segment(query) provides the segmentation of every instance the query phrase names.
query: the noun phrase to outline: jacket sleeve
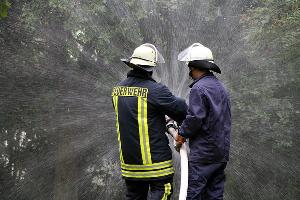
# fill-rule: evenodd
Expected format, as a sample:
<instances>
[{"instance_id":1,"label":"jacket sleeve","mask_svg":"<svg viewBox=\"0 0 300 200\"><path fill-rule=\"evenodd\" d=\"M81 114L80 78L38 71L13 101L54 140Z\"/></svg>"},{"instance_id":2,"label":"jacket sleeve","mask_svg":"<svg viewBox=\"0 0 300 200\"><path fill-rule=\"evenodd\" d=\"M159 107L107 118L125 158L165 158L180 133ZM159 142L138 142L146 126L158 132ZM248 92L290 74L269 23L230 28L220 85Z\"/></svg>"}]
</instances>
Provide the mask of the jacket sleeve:
<instances>
[{"instance_id":1,"label":"jacket sleeve","mask_svg":"<svg viewBox=\"0 0 300 200\"><path fill-rule=\"evenodd\" d=\"M181 124L187 114L187 110L188 108L186 103L184 99L180 98L177 97L172 94L167 87L161 84L160 83L160 87L155 90L155 94L153 100L154 104L160 109L163 114L167 115L173 119L180 124Z\"/></svg>"},{"instance_id":2,"label":"jacket sleeve","mask_svg":"<svg viewBox=\"0 0 300 200\"><path fill-rule=\"evenodd\" d=\"M192 136L198 132L201 128L203 123L203 119L206 117L208 108L207 99L205 95L200 88L192 88L190 93L189 102L189 106L188 113L180 128L179 132L183 137L188 138Z\"/></svg>"}]
</instances>

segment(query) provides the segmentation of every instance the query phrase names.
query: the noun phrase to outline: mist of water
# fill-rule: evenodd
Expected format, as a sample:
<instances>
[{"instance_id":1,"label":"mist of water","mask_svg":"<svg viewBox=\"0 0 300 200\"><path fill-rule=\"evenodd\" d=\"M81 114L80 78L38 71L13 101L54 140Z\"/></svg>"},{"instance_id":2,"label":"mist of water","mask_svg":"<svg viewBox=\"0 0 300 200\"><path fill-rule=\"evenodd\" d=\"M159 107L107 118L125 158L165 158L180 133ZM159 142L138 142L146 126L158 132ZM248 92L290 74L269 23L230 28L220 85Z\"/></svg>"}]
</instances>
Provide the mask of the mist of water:
<instances>
[{"instance_id":1,"label":"mist of water","mask_svg":"<svg viewBox=\"0 0 300 200\"><path fill-rule=\"evenodd\" d=\"M0 144L0 199L123 199L125 191L120 172L115 118L110 97L111 88L119 81L125 78L129 69L119 59L130 57L133 49L143 43L149 42L156 45L167 62L157 67L154 77L157 81L167 85L175 95L188 99L190 81L186 64L177 62L177 54L194 42L199 42L210 48L214 54L215 61L221 68L222 74L218 76L231 93L233 120L231 158L227 168L227 179L225 191L225 199L238 200L245 199L299 199L299 193L299 112L299 86L288 87L289 81L298 82L299 68L291 68L282 72L276 59L272 60L274 64L262 69L267 60L259 55L270 55L259 49L253 49L257 41L249 39L252 31L243 24L249 10L259 8L257 1L226 1L130 0L103 0L99 1L67 0L57 1L53 0L13 1L7 18L0 21L0 125L1 131ZM174 161L176 168L173 199L178 199L179 183L179 155L174 151ZM299 58L288 60L287 64L299 63ZM269 23L271 17L265 16L265 24ZM277 97L271 90L276 89L280 92ZM276 51L270 47L268 51Z\"/></svg>"}]
</instances>

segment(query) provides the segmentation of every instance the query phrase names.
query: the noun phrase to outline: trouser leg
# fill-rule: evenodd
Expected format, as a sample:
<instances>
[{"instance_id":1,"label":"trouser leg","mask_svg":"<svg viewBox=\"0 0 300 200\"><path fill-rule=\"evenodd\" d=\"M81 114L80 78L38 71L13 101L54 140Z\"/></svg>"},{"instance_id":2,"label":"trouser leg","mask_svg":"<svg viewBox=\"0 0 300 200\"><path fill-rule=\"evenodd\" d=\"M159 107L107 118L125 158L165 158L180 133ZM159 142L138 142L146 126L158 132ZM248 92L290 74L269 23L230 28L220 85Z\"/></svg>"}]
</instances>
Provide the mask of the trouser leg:
<instances>
[{"instance_id":1,"label":"trouser leg","mask_svg":"<svg viewBox=\"0 0 300 200\"><path fill-rule=\"evenodd\" d=\"M227 163L221 163L220 167L214 172L209 180L208 179L207 186L205 192L205 200L223 200L224 189L225 177L225 172L224 172Z\"/></svg>"},{"instance_id":2,"label":"trouser leg","mask_svg":"<svg viewBox=\"0 0 300 200\"><path fill-rule=\"evenodd\" d=\"M224 186L225 175L224 174L224 170L226 166L226 163L216 163L206 164L195 162L193 162L189 161L189 175L188 186L187 199L192 200L211 200L217 197L216 200L220 197L221 192L222 194L221 196L223 196Z\"/></svg>"},{"instance_id":3,"label":"trouser leg","mask_svg":"<svg viewBox=\"0 0 300 200\"><path fill-rule=\"evenodd\" d=\"M151 181L150 184L150 192L151 200L169 200L173 191L173 187L172 182L173 182L172 178L170 178L168 179L156 181Z\"/></svg>"},{"instance_id":4,"label":"trouser leg","mask_svg":"<svg viewBox=\"0 0 300 200\"><path fill-rule=\"evenodd\" d=\"M188 184L187 199L190 200L200 200L207 181L205 176L204 175L203 169L201 169L198 163L192 162L189 161L188 178Z\"/></svg>"},{"instance_id":5,"label":"trouser leg","mask_svg":"<svg viewBox=\"0 0 300 200\"><path fill-rule=\"evenodd\" d=\"M126 200L147 200L148 193L149 187L149 182L143 181L137 181L129 180L125 180L127 191L126 196Z\"/></svg>"}]
</instances>

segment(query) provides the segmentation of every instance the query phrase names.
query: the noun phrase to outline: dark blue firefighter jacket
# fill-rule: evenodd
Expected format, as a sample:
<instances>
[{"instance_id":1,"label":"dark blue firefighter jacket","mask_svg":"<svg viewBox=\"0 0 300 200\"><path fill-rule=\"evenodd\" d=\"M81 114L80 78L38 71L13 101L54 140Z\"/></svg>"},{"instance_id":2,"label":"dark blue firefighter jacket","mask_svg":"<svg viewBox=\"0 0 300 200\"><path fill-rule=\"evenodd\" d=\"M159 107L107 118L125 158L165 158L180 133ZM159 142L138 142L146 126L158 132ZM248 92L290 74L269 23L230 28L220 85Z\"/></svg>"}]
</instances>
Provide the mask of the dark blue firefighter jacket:
<instances>
[{"instance_id":1,"label":"dark blue firefighter jacket","mask_svg":"<svg viewBox=\"0 0 300 200\"><path fill-rule=\"evenodd\" d=\"M186 138L189 138L190 153L189 158L192 161L196 161L208 163L227 162L229 158L231 123L231 116L229 95L222 84L212 73L208 73L190 85L191 89L189 99L189 107L188 114L182 124L180 130L180 135Z\"/></svg>"},{"instance_id":2,"label":"dark blue firefighter jacket","mask_svg":"<svg viewBox=\"0 0 300 200\"><path fill-rule=\"evenodd\" d=\"M123 177L129 179L163 179L167 177L173 176L174 171L172 161L172 152L169 146L169 141L166 135L166 126L165 115L169 116L175 120L181 122L184 120L187 113L187 106L184 99L177 98L171 93L167 87L153 80L149 74L139 70L131 70L128 74L127 79L121 82L113 89L112 94L113 102L116 114L116 125L120 149L120 158Z\"/></svg>"}]
</instances>

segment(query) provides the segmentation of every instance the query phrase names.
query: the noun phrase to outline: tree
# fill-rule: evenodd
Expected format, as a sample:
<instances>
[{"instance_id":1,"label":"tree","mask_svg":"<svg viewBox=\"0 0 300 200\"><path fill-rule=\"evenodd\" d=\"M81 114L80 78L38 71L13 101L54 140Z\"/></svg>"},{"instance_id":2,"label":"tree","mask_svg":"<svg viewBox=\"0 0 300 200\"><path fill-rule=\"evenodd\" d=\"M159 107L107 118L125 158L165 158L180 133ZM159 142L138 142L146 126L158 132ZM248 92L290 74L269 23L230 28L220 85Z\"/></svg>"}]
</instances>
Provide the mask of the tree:
<instances>
[{"instance_id":1,"label":"tree","mask_svg":"<svg viewBox=\"0 0 300 200\"><path fill-rule=\"evenodd\" d=\"M0 53L1 57L0 78L0 107L3 114L0 117L0 195L1 199L95 199L99 198L122 199L124 192L119 167L117 144L110 93L111 89L115 83L124 78L129 69L118 59L130 57L133 49L142 43L149 42L155 44L165 57L166 63L158 68L155 74L156 79L168 85L174 93L183 97L188 97L188 77L186 65L177 62L177 53L194 42L200 42L212 49L216 62L222 69L221 78L230 91L232 100L233 120L231 160L228 166L228 177L226 187L226 199L295 199L297 195L297 157L299 140L297 134L299 123L299 43L299 3L295 1L262 1L258 0L236 1L197 1L157 0L159 1L120 0L56 1L58 0L28 1L12 1L8 16L0 21ZM178 181L175 177L175 186L174 199L177 198ZM287 187L282 189L281 182ZM282 63L286 67L282 71Z\"/></svg>"},{"instance_id":2,"label":"tree","mask_svg":"<svg viewBox=\"0 0 300 200\"><path fill-rule=\"evenodd\" d=\"M9 8L11 7L11 2L7 0L1 0L0 3L0 20L6 18L8 15Z\"/></svg>"}]
</instances>

